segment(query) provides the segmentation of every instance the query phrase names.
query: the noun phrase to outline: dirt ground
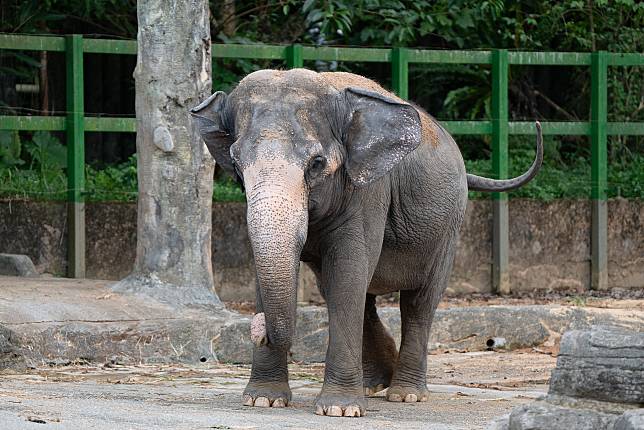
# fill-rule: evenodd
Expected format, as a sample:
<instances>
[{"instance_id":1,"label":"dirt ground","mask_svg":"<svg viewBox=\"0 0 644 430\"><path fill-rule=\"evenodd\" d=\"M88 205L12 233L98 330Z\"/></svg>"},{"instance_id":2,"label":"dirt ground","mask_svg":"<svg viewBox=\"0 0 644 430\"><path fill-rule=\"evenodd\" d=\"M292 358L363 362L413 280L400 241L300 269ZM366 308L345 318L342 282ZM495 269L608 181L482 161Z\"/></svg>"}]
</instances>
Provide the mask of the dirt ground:
<instances>
[{"instance_id":1,"label":"dirt ground","mask_svg":"<svg viewBox=\"0 0 644 430\"><path fill-rule=\"evenodd\" d=\"M428 380L431 393L429 402L420 404L397 404L384 401L384 393L370 400L366 417L358 419L319 417L313 414L313 400L321 387L324 365L289 365L293 400L287 409L265 409L242 407L239 401L250 371L249 367L208 363L196 366L156 365L124 366L110 364L102 366L82 365L33 369L25 373L0 373L0 421L3 429L61 429L112 428L151 429L160 428L197 429L202 428L231 429L282 428L314 429L361 428L406 428L469 429L486 428L493 419L508 413L514 407L544 395L556 358L531 351L509 352L443 353L429 356Z\"/></svg>"}]
</instances>

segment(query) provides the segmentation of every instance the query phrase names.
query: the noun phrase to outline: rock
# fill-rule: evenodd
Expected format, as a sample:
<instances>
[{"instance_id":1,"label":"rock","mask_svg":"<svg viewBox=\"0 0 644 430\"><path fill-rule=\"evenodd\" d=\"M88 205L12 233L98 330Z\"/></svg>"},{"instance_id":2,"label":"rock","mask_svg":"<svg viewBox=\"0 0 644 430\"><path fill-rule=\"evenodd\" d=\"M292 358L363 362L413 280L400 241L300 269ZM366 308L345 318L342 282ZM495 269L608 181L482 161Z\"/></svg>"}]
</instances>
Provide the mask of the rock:
<instances>
[{"instance_id":1,"label":"rock","mask_svg":"<svg viewBox=\"0 0 644 430\"><path fill-rule=\"evenodd\" d=\"M644 429L644 409L636 409L629 411L625 412L615 423L614 430L639 430Z\"/></svg>"},{"instance_id":2,"label":"rock","mask_svg":"<svg viewBox=\"0 0 644 430\"><path fill-rule=\"evenodd\" d=\"M475 351L488 349L488 340L503 338L506 342L503 348L512 349L539 345L549 342L555 343L568 328L588 328L595 323L607 324L641 331L644 327L644 314L640 311L629 311L622 314L603 309L534 305L536 306L506 306L470 307L438 309L430 333L429 350L450 349ZM295 336L291 350L293 360L309 363L316 362L324 362L328 343L328 316L325 307L307 306L298 308ZM250 320L242 319L227 327L213 344L221 361L239 363L250 363L252 356L252 343L250 339ZM378 312L383 323L390 331L399 345L400 336L400 313L397 307L382 307Z\"/></svg>"},{"instance_id":3,"label":"rock","mask_svg":"<svg viewBox=\"0 0 644 430\"><path fill-rule=\"evenodd\" d=\"M556 367L552 373L549 391L546 398L514 409L507 420L501 418L493 423L493 428L500 430L592 430L596 429L615 430L644 429L644 409L637 409L644 401L644 334L641 329L629 331L615 327L595 326L588 330L575 330L567 332L563 335Z\"/></svg>"},{"instance_id":4,"label":"rock","mask_svg":"<svg viewBox=\"0 0 644 430\"><path fill-rule=\"evenodd\" d=\"M213 339L212 343L212 347L219 361L230 363L251 363L252 359L253 343L250 337L250 328L251 320L248 318L239 318L225 325L221 330L218 336Z\"/></svg>"},{"instance_id":5,"label":"rock","mask_svg":"<svg viewBox=\"0 0 644 430\"><path fill-rule=\"evenodd\" d=\"M29 257L25 255L15 254L0 254L0 275L30 277L37 277L39 275L35 268L33 263Z\"/></svg>"},{"instance_id":6,"label":"rock","mask_svg":"<svg viewBox=\"0 0 644 430\"><path fill-rule=\"evenodd\" d=\"M7 328L0 325L0 370L7 369L22 370L25 366L25 361L23 356L18 351L18 346L15 333Z\"/></svg>"},{"instance_id":7,"label":"rock","mask_svg":"<svg viewBox=\"0 0 644 430\"><path fill-rule=\"evenodd\" d=\"M612 402L629 403L644 403L644 333L631 332L605 327L595 327L589 331L576 330L565 333L562 339L557 365L552 374L549 393L554 394Z\"/></svg>"},{"instance_id":8,"label":"rock","mask_svg":"<svg viewBox=\"0 0 644 430\"><path fill-rule=\"evenodd\" d=\"M328 318L326 308L309 306L298 308L295 337L291 350L291 360L309 363L316 362L324 362L328 340ZM222 328L219 335L213 342L213 349L220 361L234 363L252 363L252 357L253 343L251 339L251 320L247 318L239 318Z\"/></svg>"},{"instance_id":9,"label":"rock","mask_svg":"<svg viewBox=\"0 0 644 430\"><path fill-rule=\"evenodd\" d=\"M598 412L588 409L575 409L558 406L542 401L537 401L514 409L510 415L509 420L508 430L589 430L610 429L618 417L615 415Z\"/></svg>"}]
</instances>

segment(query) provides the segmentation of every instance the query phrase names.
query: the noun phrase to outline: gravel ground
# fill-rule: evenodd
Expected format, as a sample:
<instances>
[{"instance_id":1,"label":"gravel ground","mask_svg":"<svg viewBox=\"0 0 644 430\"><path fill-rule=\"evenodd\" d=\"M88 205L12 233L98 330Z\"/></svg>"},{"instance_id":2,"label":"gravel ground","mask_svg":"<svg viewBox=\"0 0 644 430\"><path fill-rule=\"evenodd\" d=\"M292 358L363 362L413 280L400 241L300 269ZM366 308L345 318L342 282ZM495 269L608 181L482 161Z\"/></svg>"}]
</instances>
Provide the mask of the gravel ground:
<instances>
[{"instance_id":1,"label":"gravel ground","mask_svg":"<svg viewBox=\"0 0 644 430\"><path fill-rule=\"evenodd\" d=\"M526 351L515 352L444 353L429 356L428 375L431 394L428 403L400 404L386 402L382 396L370 399L366 418L339 418L319 417L313 414L313 401L321 386L324 365L290 364L293 400L287 409L264 409L243 407L239 400L249 374L249 367L207 363L197 366L142 365L138 366L107 365L99 367L86 365L33 369L26 373L0 373L0 421L2 429L245 429L335 429L339 427L362 429L384 428L391 429L469 429L486 428L492 420L509 412L513 407L530 401L545 393L550 373L557 359L549 355Z\"/></svg>"}]
</instances>

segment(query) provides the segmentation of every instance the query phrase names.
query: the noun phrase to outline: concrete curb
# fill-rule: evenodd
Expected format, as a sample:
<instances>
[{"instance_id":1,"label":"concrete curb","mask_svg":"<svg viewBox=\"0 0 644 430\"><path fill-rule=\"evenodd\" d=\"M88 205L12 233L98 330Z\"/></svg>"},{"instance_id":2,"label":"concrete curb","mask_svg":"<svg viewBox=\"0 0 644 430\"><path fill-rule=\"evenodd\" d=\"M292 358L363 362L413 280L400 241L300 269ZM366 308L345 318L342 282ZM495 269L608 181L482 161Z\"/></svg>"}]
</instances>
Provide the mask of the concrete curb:
<instances>
[{"instance_id":1,"label":"concrete curb","mask_svg":"<svg viewBox=\"0 0 644 430\"><path fill-rule=\"evenodd\" d=\"M108 282L21 278L0 278L3 299L0 303L0 369L47 364L62 364L79 361L102 362L120 362L125 364L170 362L193 363L200 361L216 360L224 362L247 363L251 362L250 318L227 310L203 307L198 309L174 308L150 299L116 293L110 290ZM590 328L591 324L618 327L636 331L644 331L644 312L639 310L609 309L536 305L532 306L501 306L449 308L437 310L429 343L431 350L485 350L488 339L501 338L509 349L540 345L555 346L565 330ZM292 360L306 362L324 362L328 335L327 309L319 307L300 307L298 311L296 336L291 353ZM398 308L388 307L379 309L382 320L398 340L400 328Z\"/></svg>"},{"instance_id":2,"label":"concrete curb","mask_svg":"<svg viewBox=\"0 0 644 430\"><path fill-rule=\"evenodd\" d=\"M489 339L504 339L504 348L513 349L542 345L555 346L565 331L575 329L587 329L594 325L618 327L636 331L644 329L644 312L637 310L611 309L558 306L531 305L527 306L506 306L464 307L441 309L437 311L430 336L429 345L430 350L478 351L487 349ZM298 309L296 336L291 352L293 360L305 362L324 362L328 337L328 319L326 309L319 307L303 307ZM239 319L223 326L220 336L214 342L214 347L220 360L227 362L248 363L251 356L252 346L249 339L250 319ZM400 328L400 316L397 308L387 307L378 310L380 317L399 344Z\"/></svg>"}]
</instances>

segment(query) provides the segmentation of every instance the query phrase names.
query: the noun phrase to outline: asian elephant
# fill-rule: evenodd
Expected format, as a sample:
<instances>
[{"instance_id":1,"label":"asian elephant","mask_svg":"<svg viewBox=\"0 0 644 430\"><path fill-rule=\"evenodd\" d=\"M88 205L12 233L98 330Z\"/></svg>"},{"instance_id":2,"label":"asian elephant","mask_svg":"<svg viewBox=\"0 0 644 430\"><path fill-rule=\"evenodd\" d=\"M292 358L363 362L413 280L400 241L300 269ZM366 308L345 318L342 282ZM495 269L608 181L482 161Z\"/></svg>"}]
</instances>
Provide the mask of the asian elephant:
<instances>
[{"instance_id":1,"label":"asian elephant","mask_svg":"<svg viewBox=\"0 0 644 430\"><path fill-rule=\"evenodd\" d=\"M267 341L254 347L251 376L242 401L247 406L284 407L292 397L288 382L287 355L295 330L297 281L300 260L308 264L317 276L319 289L328 306L329 338L323 387L314 405L318 415L341 416L363 416L367 397L388 387L387 400L395 402L427 401L426 370L428 337L432 319L451 272L460 227L466 207L468 190L505 191L514 189L530 181L540 169L543 153L541 130L537 122L536 158L527 172L511 180L493 180L466 173L461 155L455 141L435 119L413 104L404 101L367 78L349 73L319 73L303 69L284 70L261 70L247 75L229 95L219 91L190 111L215 161L243 184L246 192L248 230L257 271L257 313L265 312ZM400 351L376 313L376 295L400 291L402 334Z\"/></svg>"}]
</instances>

